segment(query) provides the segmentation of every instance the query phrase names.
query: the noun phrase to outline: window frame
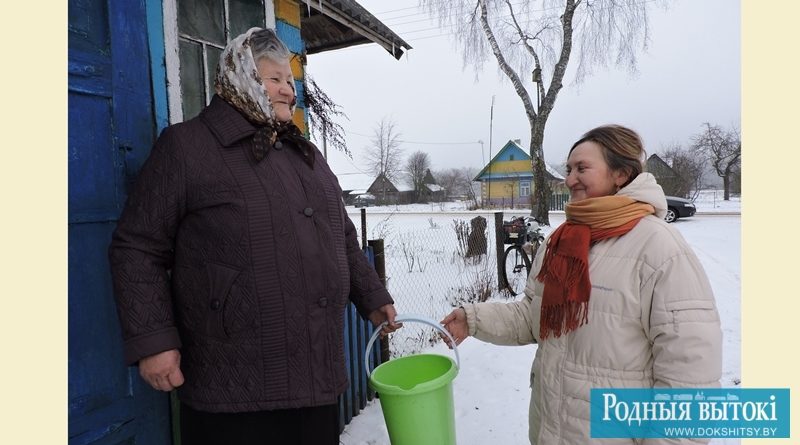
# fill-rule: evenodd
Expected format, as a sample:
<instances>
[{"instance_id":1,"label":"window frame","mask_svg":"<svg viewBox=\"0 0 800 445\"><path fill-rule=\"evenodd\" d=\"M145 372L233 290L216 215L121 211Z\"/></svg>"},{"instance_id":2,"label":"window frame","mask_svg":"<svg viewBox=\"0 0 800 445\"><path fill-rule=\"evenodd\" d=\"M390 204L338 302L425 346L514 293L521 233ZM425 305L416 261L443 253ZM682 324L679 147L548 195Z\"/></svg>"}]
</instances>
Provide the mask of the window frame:
<instances>
[{"instance_id":1,"label":"window frame","mask_svg":"<svg viewBox=\"0 0 800 445\"><path fill-rule=\"evenodd\" d=\"M165 59L165 63L167 86L167 100L169 125L184 121L182 89L180 69L179 44L181 40L195 43L199 43L203 45L202 49L204 89L208 83L210 74L207 69L208 63L206 45L222 50L218 44L180 34L178 28L178 9L177 0L162 0L163 16ZM276 22L274 0L263 0L265 23L266 28L276 29ZM224 31L227 35L230 26L229 19L230 15L229 0L221 0L223 4L223 13L225 18ZM206 91L206 102L210 101L213 92Z\"/></svg>"},{"instance_id":2,"label":"window frame","mask_svg":"<svg viewBox=\"0 0 800 445\"><path fill-rule=\"evenodd\" d=\"M531 192L531 181L529 180L521 180L519 183L519 197L526 197L530 196ZM527 192L523 193L524 190L528 191Z\"/></svg>"}]
</instances>

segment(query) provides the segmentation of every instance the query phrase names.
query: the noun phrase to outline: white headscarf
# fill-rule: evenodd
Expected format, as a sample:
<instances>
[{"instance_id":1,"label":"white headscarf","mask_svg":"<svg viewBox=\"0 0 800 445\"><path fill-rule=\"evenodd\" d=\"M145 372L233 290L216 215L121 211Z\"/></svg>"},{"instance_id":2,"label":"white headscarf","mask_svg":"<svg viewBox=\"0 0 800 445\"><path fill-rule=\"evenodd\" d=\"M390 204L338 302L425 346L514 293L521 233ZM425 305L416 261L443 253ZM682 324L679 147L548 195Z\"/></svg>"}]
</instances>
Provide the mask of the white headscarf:
<instances>
[{"instance_id":1,"label":"white headscarf","mask_svg":"<svg viewBox=\"0 0 800 445\"><path fill-rule=\"evenodd\" d=\"M259 128L254 137L252 153L257 163L263 160L278 138L293 140L292 146L297 148L303 155L306 162L313 167L315 156L314 149L291 120L284 122L277 121L273 107L264 87L251 51L251 34L263 29L254 27L231 41L226 47L221 55L215 79L215 92ZM296 101L291 104L290 111L294 115Z\"/></svg>"},{"instance_id":2,"label":"white headscarf","mask_svg":"<svg viewBox=\"0 0 800 445\"><path fill-rule=\"evenodd\" d=\"M276 126L277 122L273 108L258 71L257 66L252 54L250 38L253 33L262 30L262 28L254 27L232 40L226 47L221 54L215 79L215 92L242 113L251 121L261 125ZM295 106L293 103L291 109L292 116L295 110Z\"/></svg>"}]
</instances>

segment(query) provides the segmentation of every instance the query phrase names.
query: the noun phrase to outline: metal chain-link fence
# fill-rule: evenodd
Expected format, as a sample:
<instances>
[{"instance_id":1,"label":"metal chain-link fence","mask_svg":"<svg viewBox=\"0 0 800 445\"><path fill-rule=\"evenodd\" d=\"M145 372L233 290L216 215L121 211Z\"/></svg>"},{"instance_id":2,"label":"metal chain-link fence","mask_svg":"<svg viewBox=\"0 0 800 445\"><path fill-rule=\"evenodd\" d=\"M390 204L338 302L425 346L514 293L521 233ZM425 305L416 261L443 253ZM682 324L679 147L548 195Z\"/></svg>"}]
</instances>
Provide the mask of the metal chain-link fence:
<instances>
[{"instance_id":1,"label":"metal chain-link fence","mask_svg":"<svg viewBox=\"0 0 800 445\"><path fill-rule=\"evenodd\" d=\"M398 314L412 314L439 321L456 307L466 303L485 301L490 298L505 300L513 297L507 292L498 289L498 260L495 214L470 212L454 213L371 213L366 214L368 239L384 239L384 258L388 290L394 299ZM410 322L390 337L391 357L413 354L438 341L438 333L432 328ZM503 219L509 220L512 215L506 214ZM353 220L358 224L358 216Z\"/></svg>"}]
</instances>

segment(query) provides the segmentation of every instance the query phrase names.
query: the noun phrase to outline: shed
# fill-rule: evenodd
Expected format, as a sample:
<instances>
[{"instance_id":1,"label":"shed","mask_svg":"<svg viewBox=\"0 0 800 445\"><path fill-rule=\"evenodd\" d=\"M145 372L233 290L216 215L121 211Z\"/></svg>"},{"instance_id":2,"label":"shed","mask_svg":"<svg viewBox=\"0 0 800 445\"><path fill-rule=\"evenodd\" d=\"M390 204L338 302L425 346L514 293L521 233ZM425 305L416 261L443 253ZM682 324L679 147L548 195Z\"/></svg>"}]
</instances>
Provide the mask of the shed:
<instances>
[{"instance_id":1,"label":"shed","mask_svg":"<svg viewBox=\"0 0 800 445\"><path fill-rule=\"evenodd\" d=\"M353 204L353 199L360 194L366 194L374 181L373 176L369 174L360 172L355 172L353 173L340 173L336 175L340 186L342 190L342 197L346 204Z\"/></svg>"},{"instance_id":2,"label":"shed","mask_svg":"<svg viewBox=\"0 0 800 445\"><path fill-rule=\"evenodd\" d=\"M673 168L657 154L653 154L646 160L646 170L654 176L666 195L675 196L686 196L690 190L685 190L684 182Z\"/></svg>"}]
</instances>

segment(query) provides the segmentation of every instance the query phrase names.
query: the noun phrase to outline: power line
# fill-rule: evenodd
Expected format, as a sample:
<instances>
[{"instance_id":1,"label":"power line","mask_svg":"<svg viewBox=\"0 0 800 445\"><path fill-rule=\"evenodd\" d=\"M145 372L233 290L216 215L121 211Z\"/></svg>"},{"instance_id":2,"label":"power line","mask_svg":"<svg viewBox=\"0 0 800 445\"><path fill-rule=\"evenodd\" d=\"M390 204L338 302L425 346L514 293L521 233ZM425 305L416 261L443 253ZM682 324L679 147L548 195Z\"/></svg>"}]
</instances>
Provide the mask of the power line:
<instances>
[{"instance_id":1,"label":"power line","mask_svg":"<svg viewBox=\"0 0 800 445\"><path fill-rule=\"evenodd\" d=\"M417 8L418 12L410 14L399 16L383 19L380 20L388 26L396 26L403 25L409 23L414 23L425 20L432 20L439 17L450 17L456 15L455 11L454 13L447 14L440 16L431 17L429 12L421 10ZM391 21L403 18L412 17L416 17L418 16L428 16L428 19L415 20L408 22L394 23ZM519 6L528 3L528 0L523 0L517 3L512 3L512 6ZM560 7L553 7L540 10L535 10L530 12L538 12L543 11L549 9L555 9ZM410 8L403 8L406 9L414 9L417 7L412 7ZM377 17L381 13L376 13L375 16Z\"/></svg>"},{"instance_id":2,"label":"power line","mask_svg":"<svg viewBox=\"0 0 800 445\"><path fill-rule=\"evenodd\" d=\"M442 17L450 17L456 15L455 12L448 14L431 16L431 13L420 9L417 13L382 19L381 20L386 26L401 26L405 24L414 23L427 20L439 19ZM559 11L563 11L563 6L558 5L545 8L528 10L524 14L531 14L555 10ZM397 19L409 17L413 17L416 16L428 16L427 19L416 20L396 23L391 21ZM634 2L630 5L640 5L653 2L657 0L641 0L643 1ZM511 3L512 7L528 4L528 0L523 0L516 3ZM615 8L616 6L612 5L593 9L598 10L602 10ZM511 16L509 12L508 14L499 16L499 18L507 18ZM416 7L410 7L397 10L396 11L418 8ZM515 15L519 15L521 11L515 11ZM383 13L375 13L376 17Z\"/></svg>"},{"instance_id":3,"label":"power line","mask_svg":"<svg viewBox=\"0 0 800 445\"><path fill-rule=\"evenodd\" d=\"M397 142L405 143L409 144L426 145L470 145L477 144L480 143L476 141L468 142L425 142L419 141L399 140L398 138ZM345 133L365 137L372 139L375 136L349 131L351 132L345 131Z\"/></svg>"},{"instance_id":4,"label":"power line","mask_svg":"<svg viewBox=\"0 0 800 445\"><path fill-rule=\"evenodd\" d=\"M451 24L428 28L419 29L405 32L398 30L398 34L409 35L407 34L429 31L438 30L442 31L455 28L456 24ZM436 38L453 36L459 34L455 32L446 32L442 34L438 34L414 38L410 39L406 39L409 43L415 46L414 42ZM370 48L370 45L358 45L336 50L339 51L348 51L366 48ZM555 18L555 16L545 17L534 18L520 22L521 25L526 25L536 20L548 18ZM651 3L657 0L643 0L634 4L642 4ZM557 9L554 7L544 9L531 12L542 12L551 9ZM511 17L511 14L499 16L499 19L503 19ZM405 9L412 9L410 8L402 8Z\"/></svg>"},{"instance_id":5,"label":"power line","mask_svg":"<svg viewBox=\"0 0 800 445\"><path fill-rule=\"evenodd\" d=\"M449 24L444 24L436 26L405 31L397 30L398 35L402 34L403 36L407 36L411 34L436 30L451 30L458 26L458 23L453 23ZM520 25L526 25L539 20L553 19L557 18L556 14L551 16L536 17L520 21ZM513 17L513 14L505 14L497 17L496 20L501 20ZM425 40L434 36L426 36L415 40ZM441 36L450 35L454 35L458 32L451 32L444 34ZM408 23L413 23L425 21L427 20L425 19L412 22L405 22ZM533 11L534 12L544 12L545 9ZM409 40L413 43L414 39L407 39L405 40ZM547 8L551 10L555 8ZM391 25L395 27L399 25Z\"/></svg>"},{"instance_id":6,"label":"power line","mask_svg":"<svg viewBox=\"0 0 800 445\"><path fill-rule=\"evenodd\" d=\"M399 34L405 35L433 30L441 30L452 29L459 24L453 23L438 26L407 31L395 31ZM538 20L549 19L554 19L558 17L556 14L551 16L535 17L520 21L520 25L526 25ZM388 21L384 24L394 27L414 23L433 20L434 16L429 18L399 23L389 23ZM561 7L553 6L553 7L531 10L526 13L526 15L554 10L561 11ZM500 20L507 19L519 14L519 11L514 14L508 13L497 16L494 20ZM653 2L657 0L645 0L634 3L640 5ZM606 7L597 9L605 9L612 8L612 6ZM456 14L454 13L443 16L448 17ZM415 15L428 15L424 12ZM515 5L526 4L524 1ZM431 38L432 36L423 37L423 39ZM456 33L450 33L445 35L451 35Z\"/></svg>"},{"instance_id":7,"label":"power line","mask_svg":"<svg viewBox=\"0 0 800 445\"><path fill-rule=\"evenodd\" d=\"M350 157L345 155L344 157L345 157L347 161L350 165L353 168L358 172L362 174L366 174L368 175L372 173L370 173L365 171L356 165Z\"/></svg>"},{"instance_id":8,"label":"power line","mask_svg":"<svg viewBox=\"0 0 800 445\"><path fill-rule=\"evenodd\" d=\"M393 10L384 11L377 13L375 13L376 17L378 14L385 14L393 12L402 11L412 9L418 9L418 6L413 6L411 7L401 8Z\"/></svg>"}]
</instances>

